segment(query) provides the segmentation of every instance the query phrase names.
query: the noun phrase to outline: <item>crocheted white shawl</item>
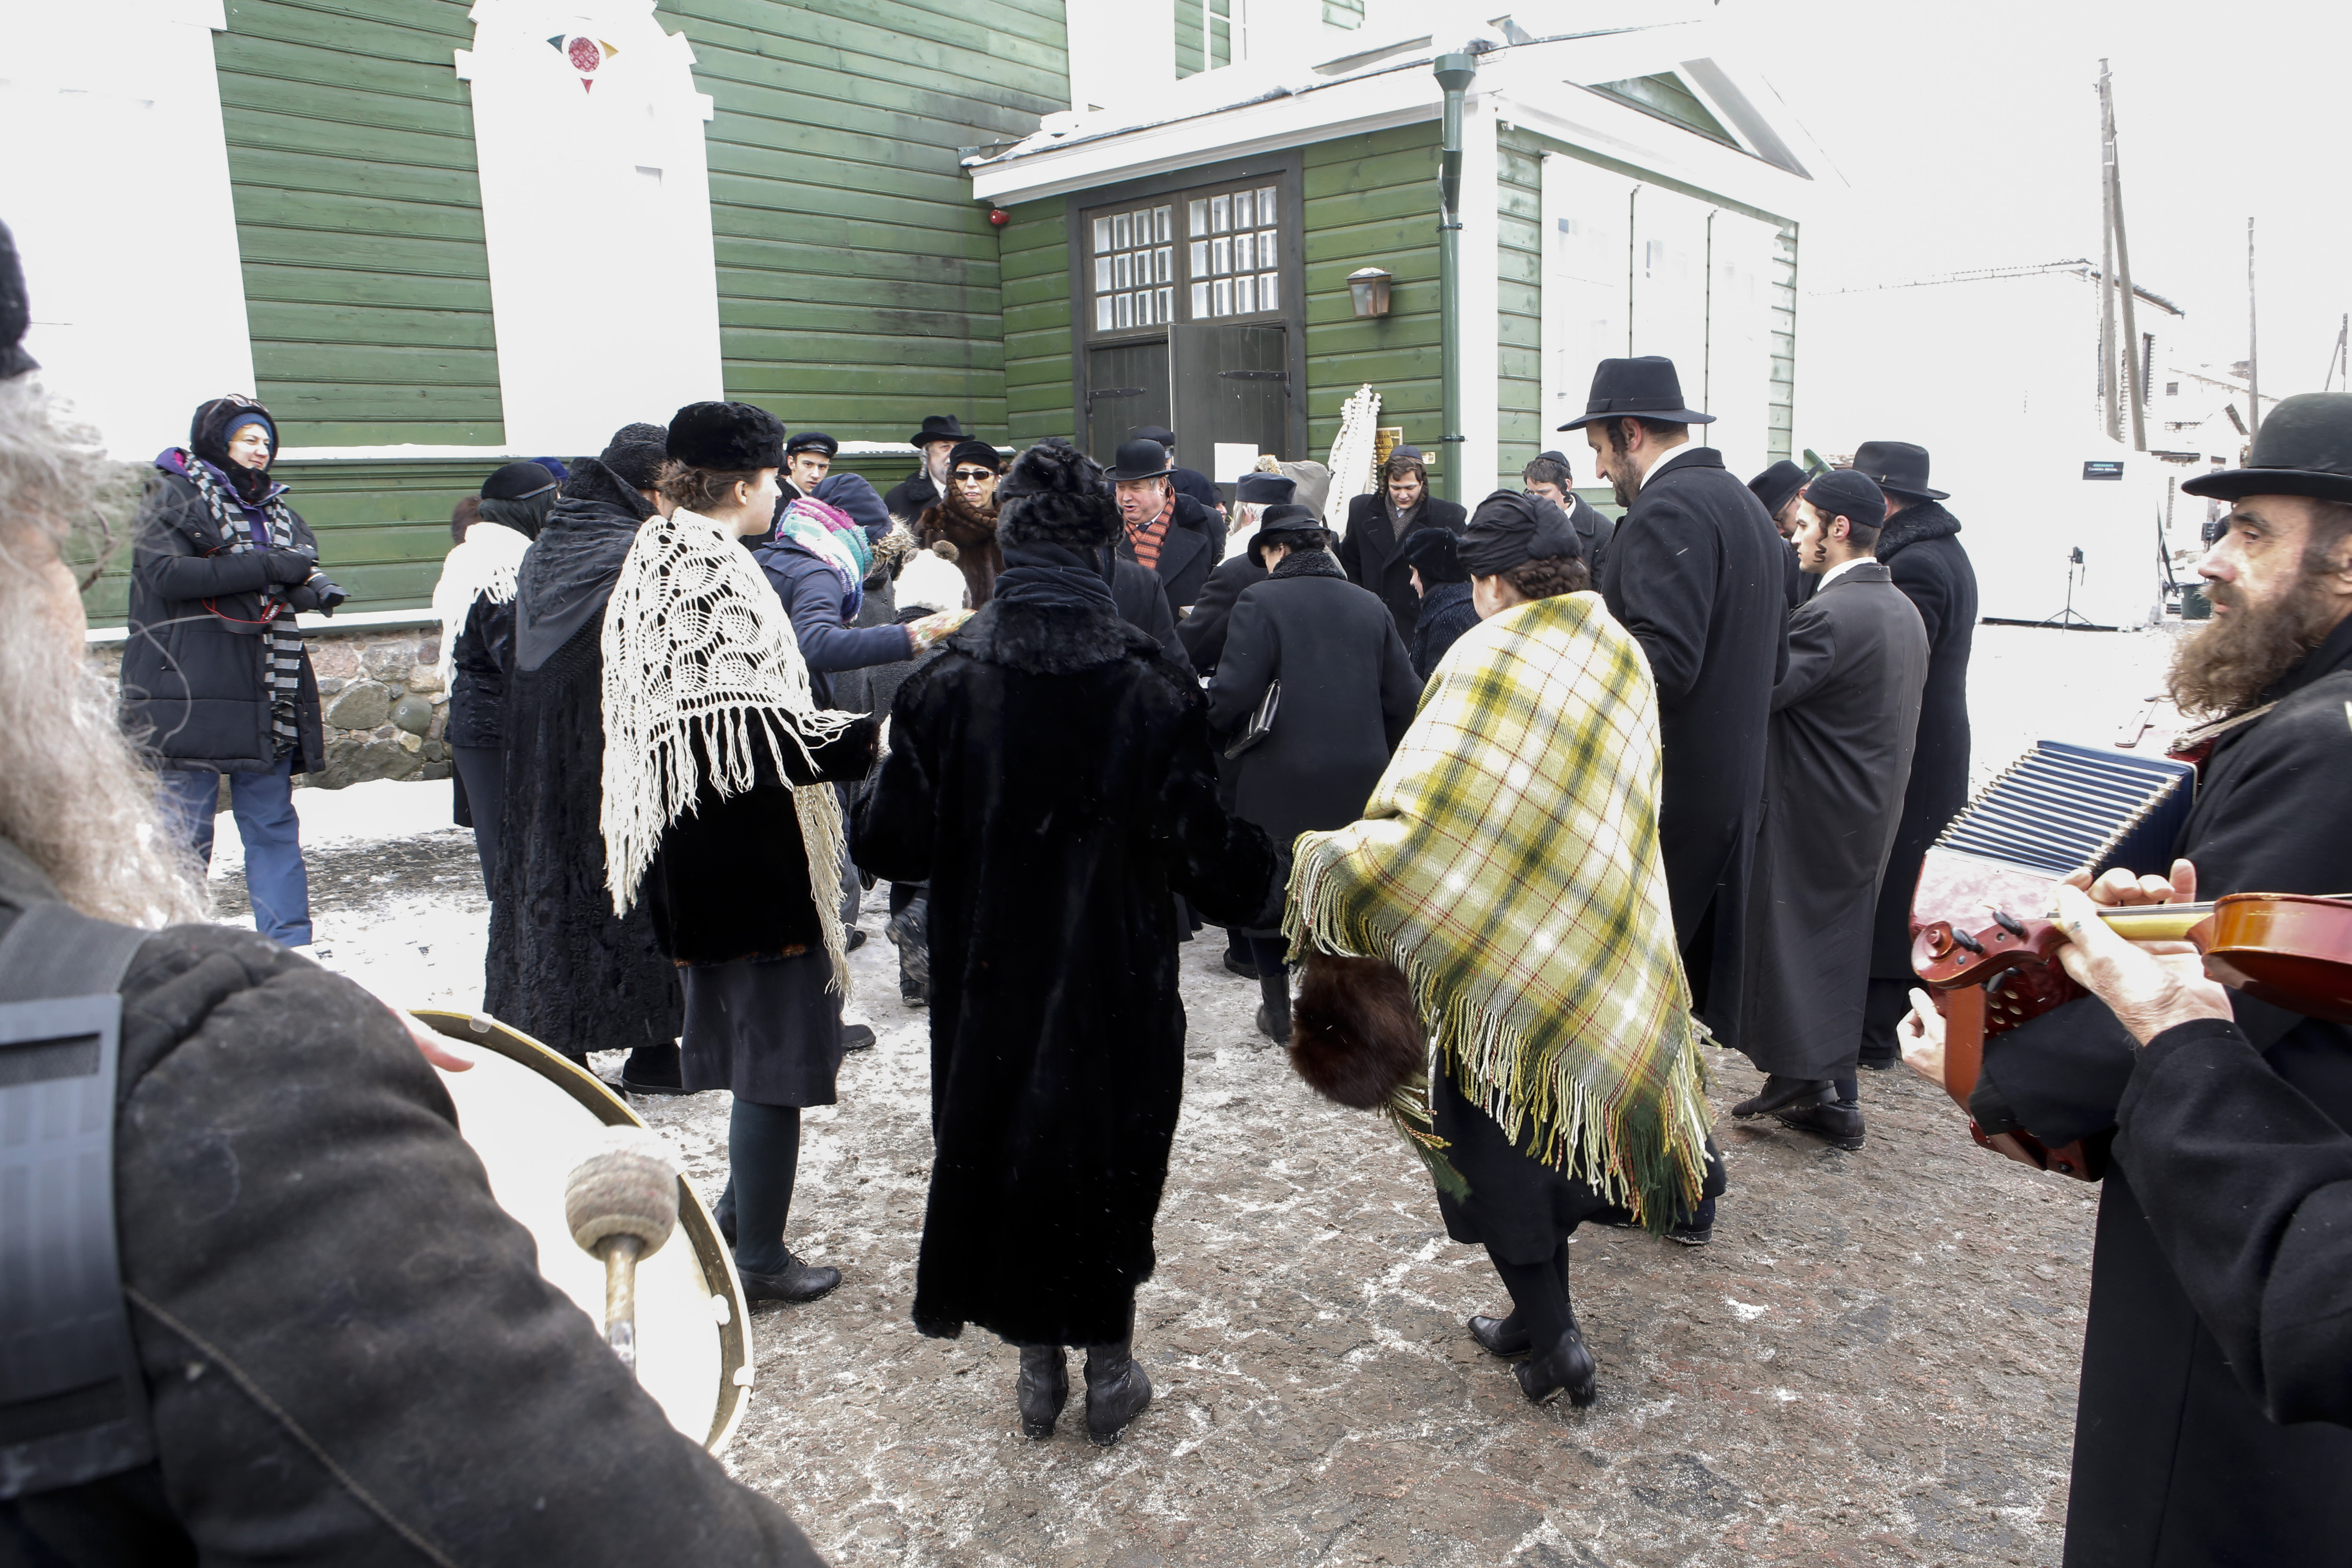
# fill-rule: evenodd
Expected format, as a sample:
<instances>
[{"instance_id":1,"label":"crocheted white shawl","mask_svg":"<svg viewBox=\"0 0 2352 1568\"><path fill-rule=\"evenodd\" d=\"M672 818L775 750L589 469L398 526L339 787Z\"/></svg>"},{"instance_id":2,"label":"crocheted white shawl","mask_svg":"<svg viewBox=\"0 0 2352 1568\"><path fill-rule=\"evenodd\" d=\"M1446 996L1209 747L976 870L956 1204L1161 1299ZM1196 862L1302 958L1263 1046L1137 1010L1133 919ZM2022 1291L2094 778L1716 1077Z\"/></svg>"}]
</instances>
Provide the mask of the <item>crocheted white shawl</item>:
<instances>
[{"instance_id":1,"label":"crocheted white shawl","mask_svg":"<svg viewBox=\"0 0 2352 1568\"><path fill-rule=\"evenodd\" d=\"M667 521L656 515L643 523L622 565L602 628L604 747L601 821L615 913L632 906L667 827L695 807L704 757L713 770L709 782L722 797L753 787L756 737L764 734L775 758L795 746L803 756L855 722L856 716L818 709L789 617L749 552L718 522L682 509ZM847 996L849 977L839 913L844 828L833 786L818 784L793 788L814 901L837 987Z\"/></svg>"},{"instance_id":2,"label":"crocheted white shawl","mask_svg":"<svg viewBox=\"0 0 2352 1568\"><path fill-rule=\"evenodd\" d=\"M474 603L486 595L493 604L509 603L516 595L518 569L531 541L519 531L488 521L477 521L468 528L466 538L449 552L432 595L432 609L443 626L437 664L444 691L451 689L454 647Z\"/></svg>"}]
</instances>

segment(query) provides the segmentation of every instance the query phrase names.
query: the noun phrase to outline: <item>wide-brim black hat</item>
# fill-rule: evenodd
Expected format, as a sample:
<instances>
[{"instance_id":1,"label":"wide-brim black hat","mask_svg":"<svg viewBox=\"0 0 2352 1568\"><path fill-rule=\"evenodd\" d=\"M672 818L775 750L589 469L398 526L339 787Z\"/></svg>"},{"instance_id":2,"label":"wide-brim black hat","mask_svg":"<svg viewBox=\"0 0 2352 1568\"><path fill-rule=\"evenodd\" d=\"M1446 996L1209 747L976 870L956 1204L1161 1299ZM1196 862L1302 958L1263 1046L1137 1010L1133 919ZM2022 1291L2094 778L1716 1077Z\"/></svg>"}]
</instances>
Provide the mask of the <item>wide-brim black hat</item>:
<instances>
[{"instance_id":1,"label":"wide-brim black hat","mask_svg":"<svg viewBox=\"0 0 2352 1568\"><path fill-rule=\"evenodd\" d=\"M2280 494L2352 503L2352 393L2300 394L2283 399L2260 425L2246 468L2217 470L2182 481L2179 489L2191 495L2233 501L2249 495Z\"/></svg>"},{"instance_id":2,"label":"wide-brim black hat","mask_svg":"<svg viewBox=\"0 0 2352 1568\"><path fill-rule=\"evenodd\" d=\"M721 472L740 472L784 467L782 422L766 409L743 402L711 402L689 404L677 411L667 432L666 451L670 458L692 468Z\"/></svg>"},{"instance_id":3,"label":"wide-brim black hat","mask_svg":"<svg viewBox=\"0 0 2352 1568\"><path fill-rule=\"evenodd\" d=\"M1328 533L1312 510L1295 504L1271 505L1260 518L1259 527L1245 545L1253 563L1264 566L1263 551L1267 543L1278 543L1293 548L1318 548L1328 542Z\"/></svg>"},{"instance_id":4,"label":"wide-brim black hat","mask_svg":"<svg viewBox=\"0 0 2352 1568\"><path fill-rule=\"evenodd\" d=\"M1166 476L1173 472L1173 464L1167 448L1157 441L1138 437L1123 443L1117 448L1113 464L1104 476L1115 483L1149 479Z\"/></svg>"},{"instance_id":5,"label":"wide-brim black hat","mask_svg":"<svg viewBox=\"0 0 2352 1568\"><path fill-rule=\"evenodd\" d=\"M924 416L920 428L906 439L919 448L936 441L960 442L971 438L971 435L961 427L956 416Z\"/></svg>"},{"instance_id":6,"label":"wide-brim black hat","mask_svg":"<svg viewBox=\"0 0 2352 1568\"><path fill-rule=\"evenodd\" d=\"M1748 481L1748 487L1763 504L1768 515L1776 516L1807 482L1806 469L1792 461L1782 458Z\"/></svg>"},{"instance_id":7,"label":"wide-brim black hat","mask_svg":"<svg viewBox=\"0 0 2352 1568\"><path fill-rule=\"evenodd\" d=\"M1631 358L1603 359L1597 367L1585 414L1557 427L1562 431L1580 428L1597 420L1623 417L1635 417L1676 424L1714 423L1714 416L1686 408L1674 363L1664 356L1648 355Z\"/></svg>"},{"instance_id":8,"label":"wide-brim black hat","mask_svg":"<svg viewBox=\"0 0 2352 1568\"><path fill-rule=\"evenodd\" d=\"M1929 455L1925 447L1911 443L1894 441L1866 441L1857 449L1851 468L1874 480L1883 490L1913 500L1941 500L1950 494L1929 487Z\"/></svg>"}]
</instances>

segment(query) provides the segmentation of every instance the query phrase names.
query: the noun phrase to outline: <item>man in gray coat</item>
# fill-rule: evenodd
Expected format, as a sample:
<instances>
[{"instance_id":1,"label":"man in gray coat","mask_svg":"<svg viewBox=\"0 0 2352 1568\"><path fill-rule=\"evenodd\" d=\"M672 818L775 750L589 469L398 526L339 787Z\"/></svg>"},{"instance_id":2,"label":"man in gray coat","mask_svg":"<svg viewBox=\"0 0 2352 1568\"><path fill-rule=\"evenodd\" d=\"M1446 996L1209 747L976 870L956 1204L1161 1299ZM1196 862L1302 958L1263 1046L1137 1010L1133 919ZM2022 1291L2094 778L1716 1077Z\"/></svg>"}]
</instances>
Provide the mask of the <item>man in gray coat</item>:
<instances>
[{"instance_id":1,"label":"man in gray coat","mask_svg":"<svg viewBox=\"0 0 2352 1568\"><path fill-rule=\"evenodd\" d=\"M1739 1047L1769 1075L1762 1091L1733 1108L1737 1118L1775 1113L1784 1124L1822 1136L1837 1148L1859 1149L1864 1136L1855 1082L1878 889L1902 813L1929 658L1927 637L1917 611L1873 555L1885 501L1876 483L1856 471L1838 470L1813 479L1798 502L1798 560L1820 586L1790 617L1789 669L1773 689L1762 821L1750 885Z\"/></svg>"}]
</instances>

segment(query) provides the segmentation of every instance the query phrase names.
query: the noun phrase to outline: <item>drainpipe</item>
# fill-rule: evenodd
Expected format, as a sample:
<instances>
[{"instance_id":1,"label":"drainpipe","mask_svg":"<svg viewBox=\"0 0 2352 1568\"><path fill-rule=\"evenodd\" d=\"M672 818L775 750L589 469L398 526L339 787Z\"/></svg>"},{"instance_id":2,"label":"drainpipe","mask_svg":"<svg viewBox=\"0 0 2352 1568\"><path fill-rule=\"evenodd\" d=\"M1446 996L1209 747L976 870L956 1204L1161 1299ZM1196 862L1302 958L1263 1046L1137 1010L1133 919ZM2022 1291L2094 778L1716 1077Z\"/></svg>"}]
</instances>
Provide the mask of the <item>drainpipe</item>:
<instances>
[{"instance_id":1,"label":"drainpipe","mask_svg":"<svg viewBox=\"0 0 2352 1568\"><path fill-rule=\"evenodd\" d=\"M1463 500L1462 463L1465 447L1461 377L1460 261L1461 223L1459 206L1463 155L1464 97L1476 72L1475 55L1466 50L1437 56L1432 67L1444 95L1440 187L1441 336L1443 418L1441 482L1444 499L1459 502Z\"/></svg>"}]
</instances>

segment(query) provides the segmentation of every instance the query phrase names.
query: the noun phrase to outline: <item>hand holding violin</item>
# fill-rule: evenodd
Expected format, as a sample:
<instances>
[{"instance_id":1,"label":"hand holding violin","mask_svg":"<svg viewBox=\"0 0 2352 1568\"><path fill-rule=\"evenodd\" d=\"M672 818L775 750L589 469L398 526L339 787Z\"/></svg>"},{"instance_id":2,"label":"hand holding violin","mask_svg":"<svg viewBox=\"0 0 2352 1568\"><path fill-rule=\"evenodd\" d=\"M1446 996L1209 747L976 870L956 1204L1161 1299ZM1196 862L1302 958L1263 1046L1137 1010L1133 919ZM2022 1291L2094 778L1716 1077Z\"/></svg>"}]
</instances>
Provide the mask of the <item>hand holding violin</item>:
<instances>
[{"instance_id":1,"label":"hand holding violin","mask_svg":"<svg viewBox=\"0 0 2352 1568\"><path fill-rule=\"evenodd\" d=\"M2208 977L2194 945L2179 941L2132 942L2116 933L2099 916L2098 906L2073 878L2055 889L2059 927L2068 940L2056 955L2073 980L2103 1001L2142 1047L2171 1026L2201 1018L2230 1019L2233 1015L2226 988ZM2167 898L2144 896L2159 879L2145 878L2128 890L2138 897L2108 897L2099 902L2144 904L2175 901ZM2168 894L2185 884L2193 900L2194 870L2188 861L2178 861ZM2124 892L2102 886L2093 891Z\"/></svg>"}]
</instances>

